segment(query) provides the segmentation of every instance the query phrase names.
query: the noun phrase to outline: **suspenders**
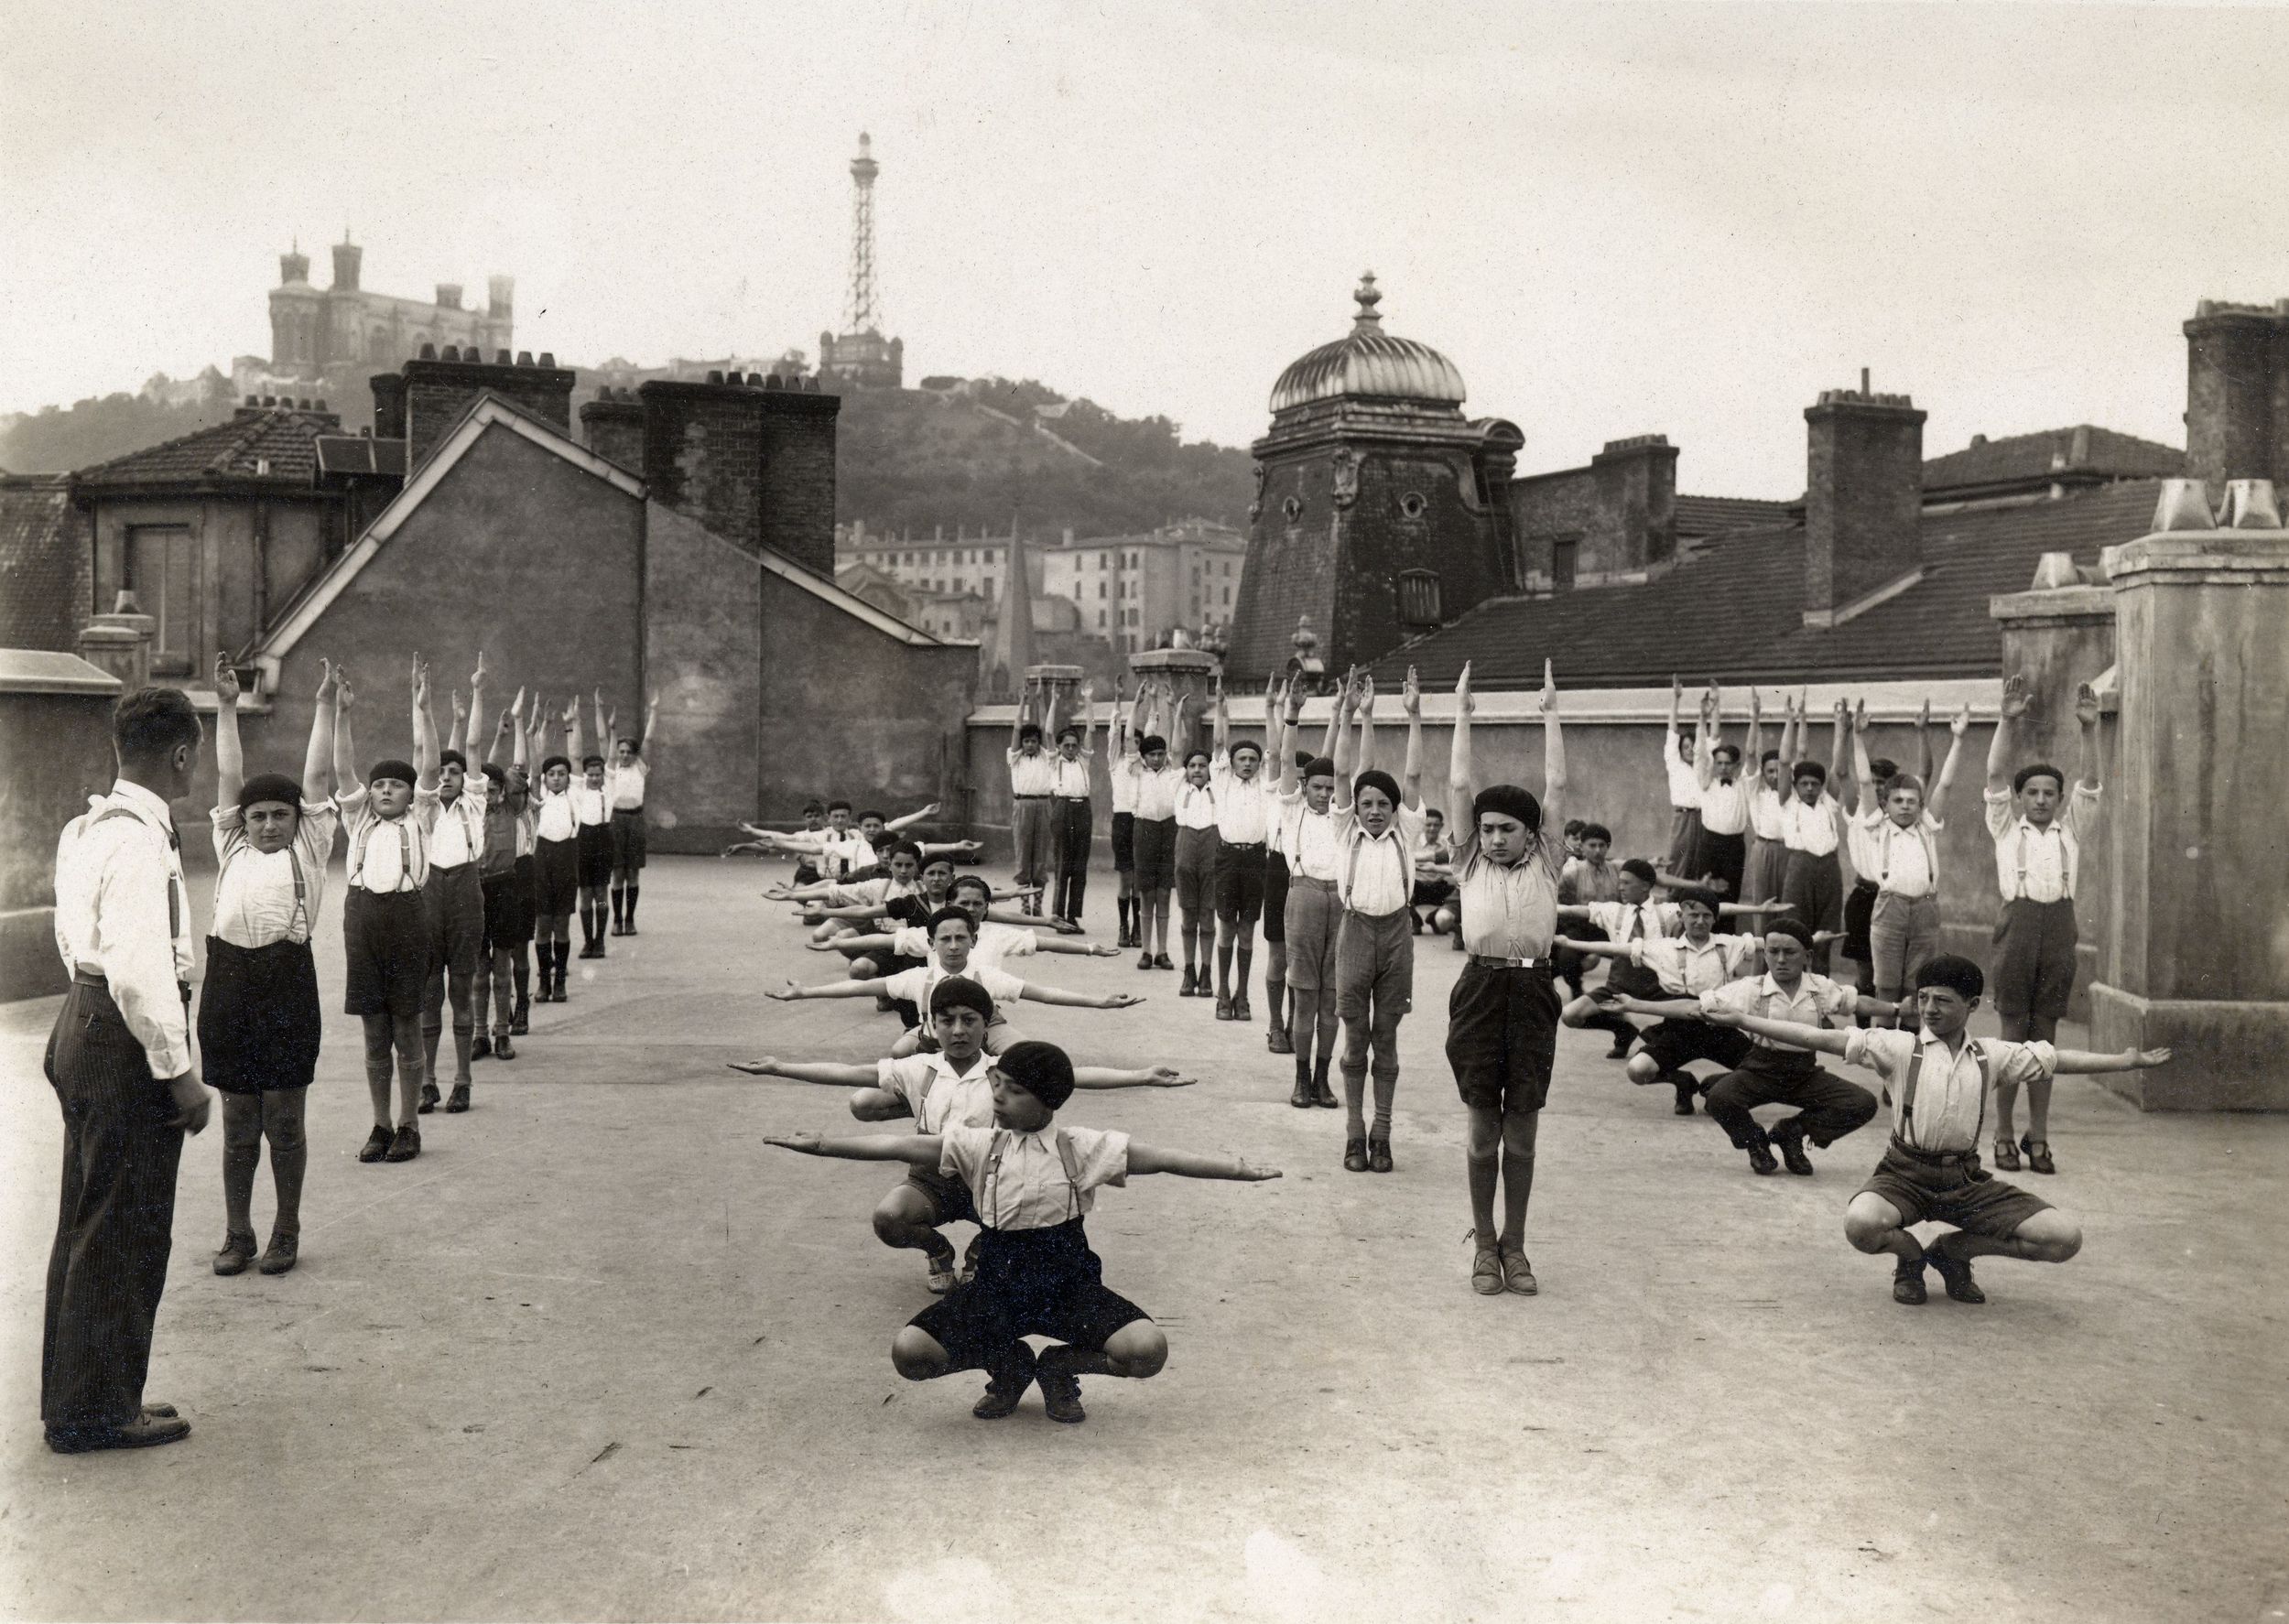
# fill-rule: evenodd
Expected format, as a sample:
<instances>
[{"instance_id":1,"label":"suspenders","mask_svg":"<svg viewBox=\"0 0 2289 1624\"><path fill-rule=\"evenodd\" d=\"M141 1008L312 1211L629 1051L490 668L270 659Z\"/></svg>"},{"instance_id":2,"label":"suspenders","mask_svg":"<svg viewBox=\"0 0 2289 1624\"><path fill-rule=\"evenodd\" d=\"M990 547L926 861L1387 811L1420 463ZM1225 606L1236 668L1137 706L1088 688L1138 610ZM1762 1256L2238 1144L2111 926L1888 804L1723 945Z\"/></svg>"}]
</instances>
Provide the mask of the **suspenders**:
<instances>
[{"instance_id":1,"label":"suspenders","mask_svg":"<svg viewBox=\"0 0 2289 1624\"><path fill-rule=\"evenodd\" d=\"M401 879L412 879L412 845L408 825L412 814L408 813L395 820L370 818L365 821L353 842L346 872L351 883L362 889L363 867L365 852L375 828L384 821L395 821L400 837L401 855Z\"/></svg>"},{"instance_id":2,"label":"suspenders","mask_svg":"<svg viewBox=\"0 0 2289 1624\"><path fill-rule=\"evenodd\" d=\"M1383 842L1372 840L1355 829L1351 835L1350 854L1341 894L1345 908L1351 910L1361 850L1368 844ZM1412 861L1395 828L1386 839L1401 862L1401 887L1403 899L1411 898L1414 874ZM1402 908L1408 904L1404 899Z\"/></svg>"},{"instance_id":3,"label":"suspenders","mask_svg":"<svg viewBox=\"0 0 2289 1624\"><path fill-rule=\"evenodd\" d=\"M1926 865L1926 877L1932 893L1936 893L1937 878L1936 854L1927 830L1923 828L1920 821L1914 831L1923 850ZM1891 867L1891 847L1894 829L1898 827L1893 818L1886 817L1882 819L1883 829L1881 849L1879 885L1888 879ZM2022 841L2021 884L2023 890L2024 878L2023 846Z\"/></svg>"},{"instance_id":4,"label":"suspenders","mask_svg":"<svg viewBox=\"0 0 2289 1624\"><path fill-rule=\"evenodd\" d=\"M2072 843L2072 832L2055 821L2051 828L2057 833L2060 842L2061 885L2063 900L2072 901L2079 851ZM2013 831L2017 852L2017 881L2012 897L2005 900L2021 900L2026 898L2027 856L2027 826L2023 818Z\"/></svg>"},{"instance_id":5,"label":"suspenders","mask_svg":"<svg viewBox=\"0 0 2289 1624\"><path fill-rule=\"evenodd\" d=\"M1924 1045L1918 1042L1903 1081L1901 1094L1901 1130L1913 1130L1913 1114L1924 1057ZM1968 1045L1978 1065L1981 1078L1979 1116L1972 1141L1971 1153L1975 1155L1983 1140L1985 1105L1992 1082L1988 1053L1977 1040L1969 1040Z\"/></svg>"},{"instance_id":6,"label":"suspenders","mask_svg":"<svg viewBox=\"0 0 2289 1624\"><path fill-rule=\"evenodd\" d=\"M305 933L300 940L306 942L309 939L312 925L307 908L307 886L304 873L293 846L289 844L285 850L289 861L295 893L295 907L287 924L286 939L294 941L293 931L298 921ZM247 849L248 844L243 838L224 860L217 877L217 892L220 895L222 875L241 852Z\"/></svg>"},{"instance_id":7,"label":"suspenders","mask_svg":"<svg viewBox=\"0 0 2289 1624\"><path fill-rule=\"evenodd\" d=\"M1014 1136L1010 1130L995 1129L985 1165L985 1198L982 1218L991 1227L999 1228L992 1222L999 1216L995 1192L999 1171L1006 1147ZM1080 1216L1078 1156L1062 1128L1052 1127L1052 1141L1068 1183L1069 1208L1067 1222Z\"/></svg>"},{"instance_id":8,"label":"suspenders","mask_svg":"<svg viewBox=\"0 0 2289 1624\"><path fill-rule=\"evenodd\" d=\"M182 936L183 902L179 879L170 867L167 887L167 893L171 950L175 941ZM89 828L118 817L142 823L146 821L130 808L114 805L97 816L89 825ZM191 997L190 983L179 980L179 987L188 1018Z\"/></svg>"}]
</instances>

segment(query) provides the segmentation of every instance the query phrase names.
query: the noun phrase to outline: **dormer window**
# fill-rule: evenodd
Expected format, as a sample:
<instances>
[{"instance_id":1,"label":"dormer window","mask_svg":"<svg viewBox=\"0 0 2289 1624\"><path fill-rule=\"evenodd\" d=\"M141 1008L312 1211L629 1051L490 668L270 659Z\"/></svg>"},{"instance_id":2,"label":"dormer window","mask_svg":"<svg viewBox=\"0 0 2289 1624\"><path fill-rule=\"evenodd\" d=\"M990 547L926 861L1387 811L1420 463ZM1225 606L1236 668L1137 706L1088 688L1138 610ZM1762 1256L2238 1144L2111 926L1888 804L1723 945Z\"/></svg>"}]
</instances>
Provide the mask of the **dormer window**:
<instances>
[{"instance_id":1,"label":"dormer window","mask_svg":"<svg viewBox=\"0 0 2289 1624\"><path fill-rule=\"evenodd\" d=\"M1398 617L1402 624L1411 627L1434 627L1442 623L1440 581L1436 572L1419 568L1402 571L1397 578Z\"/></svg>"}]
</instances>

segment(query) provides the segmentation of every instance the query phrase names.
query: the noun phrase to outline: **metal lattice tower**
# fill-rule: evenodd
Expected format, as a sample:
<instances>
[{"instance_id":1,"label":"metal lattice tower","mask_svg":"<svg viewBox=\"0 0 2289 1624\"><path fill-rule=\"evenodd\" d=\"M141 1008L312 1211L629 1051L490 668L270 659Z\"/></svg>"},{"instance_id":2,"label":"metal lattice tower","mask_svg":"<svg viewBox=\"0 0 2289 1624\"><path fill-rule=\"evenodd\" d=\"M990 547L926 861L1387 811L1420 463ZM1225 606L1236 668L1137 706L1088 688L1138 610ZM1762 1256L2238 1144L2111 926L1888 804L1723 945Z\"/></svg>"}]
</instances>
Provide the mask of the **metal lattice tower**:
<instances>
[{"instance_id":1,"label":"metal lattice tower","mask_svg":"<svg viewBox=\"0 0 2289 1624\"><path fill-rule=\"evenodd\" d=\"M873 265L873 186L880 168L871 156L870 136L861 132L858 153L849 169L853 180L853 230L851 269L844 332L852 334L880 331L881 320L877 305Z\"/></svg>"}]
</instances>

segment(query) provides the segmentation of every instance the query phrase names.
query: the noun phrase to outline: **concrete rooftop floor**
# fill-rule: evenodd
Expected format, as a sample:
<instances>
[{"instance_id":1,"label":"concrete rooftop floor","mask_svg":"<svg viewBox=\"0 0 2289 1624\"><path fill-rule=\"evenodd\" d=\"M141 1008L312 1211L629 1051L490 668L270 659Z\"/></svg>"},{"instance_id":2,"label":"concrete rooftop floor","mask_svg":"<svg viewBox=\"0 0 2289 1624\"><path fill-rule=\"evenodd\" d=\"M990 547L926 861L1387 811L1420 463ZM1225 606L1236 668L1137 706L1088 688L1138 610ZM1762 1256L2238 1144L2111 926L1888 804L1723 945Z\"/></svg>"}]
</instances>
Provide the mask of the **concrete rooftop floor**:
<instances>
[{"instance_id":1,"label":"concrete rooftop floor","mask_svg":"<svg viewBox=\"0 0 2289 1624\"><path fill-rule=\"evenodd\" d=\"M1194 1089L1082 1096L1069 1119L1272 1160L1287 1176L1258 1186L1154 1178L1103 1195L1090 1228L1109 1281L1168 1327L1170 1364L1151 1382L1089 1381L1086 1426L1047 1424L1034 1395L1005 1423L971 1420L979 1376L908 1385L888 1365L890 1337L928 1299L918 1256L881 1248L866 1217L893 1172L769 1151L768 1131L852 1128L840 1091L733 1076L732 1056L872 1059L897 1030L869 1003L770 1004L761 988L833 968L758 891L777 865L665 859L646 877L640 937L575 969L573 1002L541 1008L515 1063L480 1062L472 1113L429 1118L418 1163L357 1165L367 1115L355 1023L342 1015L338 882L319 938L329 1033L312 1105L302 1265L287 1277L218 1279L220 1122L188 1146L149 1391L194 1419L188 1443L147 1453L57 1457L42 1446L33 1394L60 1127L38 1067L57 1000L0 1006L0 1064L11 1090L0 1159L8 1234L0 1295L0 1609L14 1618L1423 1619L2281 1619L2289 1601L2284 1294L2273 1250L2289 1212L2289 1121L2143 1116L2085 1078L2062 1079L2053 1135L2063 1174L2020 1179L2084 1218L2087 1250L2063 1268L1984 1261L1987 1306L1893 1305L1888 1266L1843 1242L1841 1208L1882 1150L1874 1127L1820 1154L1816 1179L1755 1179L1707 1121L1673 1119L1666 1090L1630 1088L1594 1034L1567 1034L1543 1136L1529 1244L1542 1295L1481 1299L1469 1291L1460 1108L1438 1049L1456 955L1423 950L1390 1176L1343 1173L1340 1113L1291 1110L1285 1061L1129 960L1044 959L1049 982L1155 995L1121 1013L1026 1007L1024 1026L1097 1062L1176 1061L1207 1079ZM1092 924L1111 937L1111 874L1092 885Z\"/></svg>"}]
</instances>

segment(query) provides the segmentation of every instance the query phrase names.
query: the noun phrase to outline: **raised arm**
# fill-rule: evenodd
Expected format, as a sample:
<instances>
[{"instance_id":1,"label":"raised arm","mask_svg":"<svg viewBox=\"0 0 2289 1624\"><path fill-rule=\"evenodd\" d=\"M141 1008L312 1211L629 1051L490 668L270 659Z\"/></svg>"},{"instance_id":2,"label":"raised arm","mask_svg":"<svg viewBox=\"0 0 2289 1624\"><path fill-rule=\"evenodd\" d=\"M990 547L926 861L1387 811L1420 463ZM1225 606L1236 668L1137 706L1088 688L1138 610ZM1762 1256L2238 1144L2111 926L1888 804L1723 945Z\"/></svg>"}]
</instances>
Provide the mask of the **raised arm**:
<instances>
[{"instance_id":1,"label":"raised arm","mask_svg":"<svg viewBox=\"0 0 2289 1624\"><path fill-rule=\"evenodd\" d=\"M1867 749L1865 727L1863 722L1854 726L1851 742L1855 779L1859 787L1859 803L1855 809L1881 805L1880 786L1875 784L1870 756Z\"/></svg>"},{"instance_id":2,"label":"raised arm","mask_svg":"<svg viewBox=\"0 0 2289 1624\"><path fill-rule=\"evenodd\" d=\"M2100 788L2098 731L2099 706L2098 696L2091 685L2085 683L2078 686L2075 707L2079 733L2077 781L2082 786L2094 790Z\"/></svg>"},{"instance_id":3,"label":"raised arm","mask_svg":"<svg viewBox=\"0 0 2289 1624\"><path fill-rule=\"evenodd\" d=\"M660 696L656 690L646 701L643 719L642 729L637 741L639 751L652 752ZM647 752L646 757L647 763L656 758Z\"/></svg>"},{"instance_id":4,"label":"raised arm","mask_svg":"<svg viewBox=\"0 0 2289 1624\"><path fill-rule=\"evenodd\" d=\"M571 764L573 782L577 784L580 779L580 763L587 752L585 746L586 742L580 718L580 698L576 694L569 702L564 717L568 731L568 755Z\"/></svg>"},{"instance_id":5,"label":"raised arm","mask_svg":"<svg viewBox=\"0 0 2289 1624\"><path fill-rule=\"evenodd\" d=\"M1230 744L1230 723L1229 706L1220 670L1216 682L1213 698L1213 725L1211 749L1211 759L1227 760Z\"/></svg>"},{"instance_id":6,"label":"raised arm","mask_svg":"<svg viewBox=\"0 0 2289 1624\"><path fill-rule=\"evenodd\" d=\"M333 706L335 714L333 764L336 796L350 794L361 785L350 718L355 698L344 672L337 666L333 671L334 686Z\"/></svg>"},{"instance_id":7,"label":"raised arm","mask_svg":"<svg viewBox=\"0 0 2289 1624\"><path fill-rule=\"evenodd\" d=\"M1297 682L1292 677L1283 693L1282 705L1284 719L1280 733L1280 745L1274 766L1278 791L1284 796L1295 794L1298 783L1298 770L1295 762L1296 752L1292 742L1300 728L1302 709L1305 698Z\"/></svg>"},{"instance_id":8,"label":"raised arm","mask_svg":"<svg viewBox=\"0 0 2289 1624\"><path fill-rule=\"evenodd\" d=\"M1568 782L1566 761L1559 718L1558 698L1552 662L1546 657L1544 684L1541 691L1540 707L1545 727L1546 788L1542 803L1542 828L1546 839L1549 830L1563 828L1564 799Z\"/></svg>"},{"instance_id":9,"label":"raised arm","mask_svg":"<svg viewBox=\"0 0 2289 1624\"><path fill-rule=\"evenodd\" d=\"M1700 701L1698 724L1696 733L1694 760L1697 783L1704 789L1715 781L1714 752L1722 736L1720 718L1721 690L1713 677Z\"/></svg>"},{"instance_id":10,"label":"raised arm","mask_svg":"<svg viewBox=\"0 0 2289 1624\"><path fill-rule=\"evenodd\" d=\"M1374 687L1372 676L1362 676L1361 696L1355 709L1358 724L1358 750L1353 764L1353 772L1364 771L1376 764L1374 753L1375 740Z\"/></svg>"},{"instance_id":11,"label":"raised arm","mask_svg":"<svg viewBox=\"0 0 2289 1624\"><path fill-rule=\"evenodd\" d=\"M1916 772L1919 781L1925 785L1927 796L1935 783L1934 774L1935 758L1933 751L1930 702L1927 696L1920 705L1916 726L1917 746L1917 762Z\"/></svg>"},{"instance_id":12,"label":"raised arm","mask_svg":"<svg viewBox=\"0 0 2289 1624\"><path fill-rule=\"evenodd\" d=\"M1407 720L1406 747L1402 781L1403 796L1406 803L1416 807L1421 807L1422 748L1419 681L1415 667L1409 666L1403 691L1403 705Z\"/></svg>"},{"instance_id":13,"label":"raised arm","mask_svg":"<svg viewBox=\"0 0 2289 1624\"><path fill-rule=\"evenodd\" d=\"M1085 760L1092 758L1096 715L1094 677L1085 678L1080 687L1080 712L1082 719L1082 737L1079 749L1080 757Z\"/></svg>"},{"instance_id":14,"label":"raised arm","mask_svg":"<svg viewBox=\"0 0 2289 1624\"><path fill-rule=\"evenodd\" d=\"M1474 845L1477 838L1474 807L1476 790L1471 743L1471 719L1474 706L1470 689L1470 665L1466 661L1456 685L1457 704L1451 740L1449 772L1449 796L1453 804L1453 813L1459 829L1458 845L1466 839ZM1545 828L1551 827L1546 812Z\"/></svg>"},{"instance_id":15,"label":"raised arm","mask_svg":"<svg viewBox=\"0 0 2289 1624\"><path fill-rule=\"evenodd\" d=\"M336 733L335 689L338 678L330 660L321 660L321 678L314 698L312 727L305 755L301 777L301 792L304 801L315 803L328 799L327 785L333 763Z\"/></svg>"},{"instance_id":16,"label":"raised arm","mask_svg":"<svg viewBox=\"0 0 2289 1624\"><path fill-rule=\"evenodd\" d=\"M1988 758L1986 787L1991 794L2008 791L2011 786L2013 730L2031 704L2031 687L2023 673L2013 673L2005 679Z\"/></svg>"},{"instance_id":17,"label":"raised arm","mask_svg":"<svg viewBox=\"0 0 2289 1624\"><path fill-rule=\"evenodd\" d=\"M1253 1164L1244 1157L1154 1147L1132 1142L1127 1155L1127 1170L1130 1175L1167 1174L1194 1178L1249 1182L1258 1182L1281 1177L1280 1170Z\"/></svg>"},{"instance_id":18,"label":"raised arm","mask_svg":"<svg viewBox=\"0 0 2289 1624\"><path fill-rule=\"evenodd\" d=\"M893 832L901 831L936 816L940 809L940 804L933 801L901 817L885 821L884 830Z\"/></svg>"},{"instance_id":19,"label":"raised arm","mask_svg":"<svg viewBox=\"0 0 2289 1624\"><path fill-rule=\"evenodd\" d=\"M1801 746L1799 739L1800 707L1796 697L1784 695L1785 715L1779 746L1784 783L1779 793L1785 797Z\"/></svg>"},{"instance_id":20,"label":"raised arm","mask_svg":"<svg viewBox=\"0 0 2289 1624\"><path fill-rule=\"evenodd\" d=\"M1969 707L1967 701L1949 721L1950 743L1936 780L1927 780L1929 789L1926 798L1926 808L1936 821L1943 817L1943 807L1959 766L1964 739L1969 724Z\"/></svg>"},{"instance_id":21,"label":"raised arm","mask_svg":"<svg viewBox=\"0 0 2289 1624\"><path fill-rule=\"evenodd\" d=\"M478 655L475 667L471 677L469 704L463 746L465 760L475 753L481 741L486 738L484 718L484 699L487 679L482 648Z\"/></svg>"},{"instance_id":22,"label":"raised arm","mask_svg":"<svg viewBox=\"0 0 2289 1624\"><path fill-rule=\"evenodd\" d=\"M1742 783L1752 790L1762 773L1763 726L1760 692L1752 684L1750 692L1750 715L1743 747Z\"/></svg>"},{"instance_id":23,"label":"raised arm","mask_svg":"<svg viewBox=\"0 0 2289 1624\"><path fill-rule=\"evenodd\" d=\"M1670 701L1665 732L1665 770L1677 759L1680 739L1683 686L1681 677L1673 673Z\"/></svg>"},{"instance_id":24,"label":"raised arm","mask_svg":"<svg viewBox=\"0 0 2289 1624\"><path fill-rule=\"evenodd\" d=\"M1832 789L1846 783L1848 737L1852 731L1848 714L1849 708L1845 700L1840 698L1836 701L1832 720L1831 748L1828 764L1828 783Z\"/></svg>"},{"instance_id":25,"label":"raised arm","mask_svg":"<svg viewBox=\"0 0 2289 1624\"><path fill-rule=\"evenodd\" d=\"M594 736L598 742L597 749L609 760L612 753L610 743L611 728L608 719L602 688L592 690L592 712L595 729Z\"/></svg>"},{"instance_id":26,"label":"raised arm","mask_svg":"<svg viewBox=\"0 0 2289 1624\"><path fill-rule=\"evenodd\" d=\"M434 720L429 709L429 682L428 666L417 655L413 663L411 677L411 715L418 788L434 789L438 784L439 754Z\"/></svg>"},{"instance_id":27,"label":"raised arm","mask_svg":"<svg viewBox=\"0 0 2289 1624\"><path fill-rule=\"evenodd\" d=\"M1329 719L1321 739L1318 755L1329 759L1338 759L1339 736L1347 719L1344 708L1350 698L1357 675L1355 666L1346 677L1330 708Z\"/></svg>"},{"instance_id":28,"label":"raised arm","mask_svg":"<svg viewBox=\"0 0 2289 1624\"><path fill-rule=\"evenodd\" d=\"M830 1137L814 1132L766 1137L765 1143L808 1155L862 1161L900 1162L917 1166L938 1166L942 1153L942 1137L935 1134L893 1134Z\"/></svg>"},{"instance_id":29,"label":"raised arm","mask_svg":"<svg viewBox=\"0 0 2289 1624\"><path fill-rule=\"evenodd\" d=\"M226 653L217 652L212 669L212 682L217 697L216 745L217 778L217 806L235 806L244 781L244 758L236 711L241 690L236 672Z\"/></svg>"},{"instance_id":30,"label":"raised arm","mask_svg":"<svg viewBox=\"0 0 2289 1624\"><path fill-rule=\"evenodd\" d=\"M1360 703L1360 678L1354 670L1334 700L1329 726L1331 757L1334 763L1336 785L1333 804L1348 806L1351 803L1351 780L1358 768L1354 754L1361 742L1350 725L1353 708ZM1372 710L1372 696L1366 699L1367 708Z\"/></svg>"}]
</instances>

